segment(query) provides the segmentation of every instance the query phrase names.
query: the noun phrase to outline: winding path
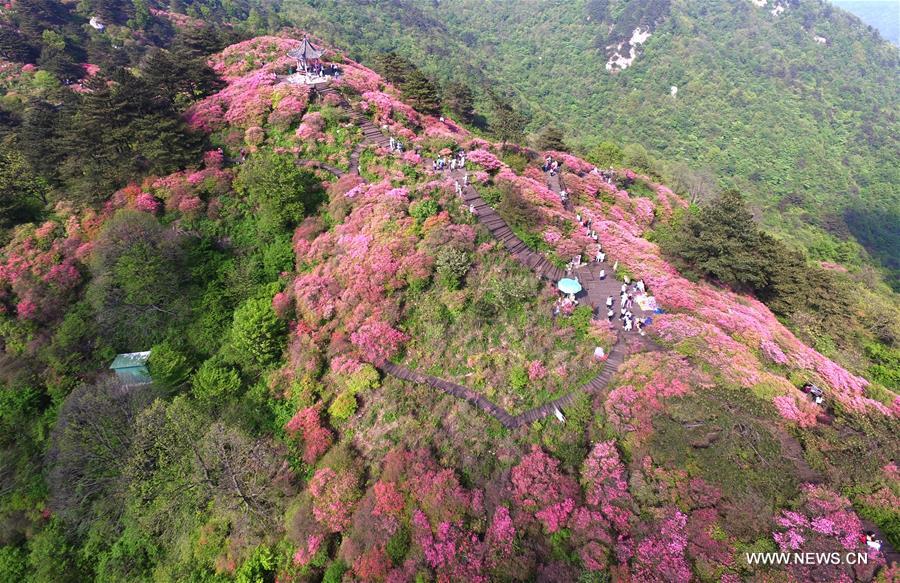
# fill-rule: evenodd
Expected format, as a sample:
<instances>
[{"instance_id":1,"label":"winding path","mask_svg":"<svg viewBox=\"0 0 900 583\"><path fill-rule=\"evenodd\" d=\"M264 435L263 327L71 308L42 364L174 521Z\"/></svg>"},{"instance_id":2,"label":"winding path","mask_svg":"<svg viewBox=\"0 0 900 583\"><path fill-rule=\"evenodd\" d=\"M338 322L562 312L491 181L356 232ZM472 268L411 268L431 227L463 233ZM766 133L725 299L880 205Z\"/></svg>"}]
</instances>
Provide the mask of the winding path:
<instances>
[{"instance_id":1,"label":"winding path","mask_svg":"<svg viewBox=\"0 0 900 583\"><path fill-rule=\"evenodd\" d=\"M466 387L388 362L381 363L380 368L384 373L405 381L424 384L470 403L496 419L506 428L513 429L538 421L573 403L579 392L592 393L603 390L624 360L624 348L617 339L606 360L602 372L577 389L561 397L515 416L482 395ZM543 253L532 251L512 230L497 212L484 201L473 187L467 184L462 190L462 197L466 205L475 209L478 219L489 231L518 261L533 271L540 278L554 282L566 275L564 270L552 264ZM366 117L354 111L345 97L329 85L315 86L316 96L321 99L329 95L337 95L337 105L349 112L351 120L361 128L364 138L354 149L350 157L350 172L359 175L359 159L363 149L370 144L382 147L389 147L391 139ZM594 263L575 269L579 277L586 276L583 295L595 310L602 307L606 295L615 295L618 285L612 276L612 269L604 263ZM318 161L300 161L323 169L339 177L348 173L338 168ZM559 176L548 177L548 186L558 194L562 188ZM611 276L602 281L596 278L596 270L607 269ZM449 174L461 183L464 172L459 170ZM570 201L565 207L571 211L572 206Z\"/></svg>"},{"instance_id":2,"label":"winding path","mask_svg":"<svg viewBox=\"0 0 900 583\"><path fill-rule=\"evenodd\" d=\"M495 418L507 429L514 429L540 420L573 403L579 393L593 393L604 389L625 358L624 349L618 339L604 363L602 372L586 384L559 398L515 416L482 395L466 387L388 362L381 365L382 371L401 380L427 385L468 402ZM519 261L532 270L540 277L554 282L567 273L549 262L543 254L529 249L514 233L498 213L484 201L471 185L467 185L461 190L464 203L474 209L479 220L490 232ZM610 296L616 297L621 286L613 277L612 267L604 262L592 262L575 269L574 274L581 280L584 289L582 295L595 311L604 309L606 297ZM557 193L562 189L558 175L553 177L548 176L548 185ZM464 171L455 171L448 174L456 180L462 182ZM601 280L598 274L603 269L611 275ZM641 309L635 306L636 312Z\"/></svg>"}]
</instances>

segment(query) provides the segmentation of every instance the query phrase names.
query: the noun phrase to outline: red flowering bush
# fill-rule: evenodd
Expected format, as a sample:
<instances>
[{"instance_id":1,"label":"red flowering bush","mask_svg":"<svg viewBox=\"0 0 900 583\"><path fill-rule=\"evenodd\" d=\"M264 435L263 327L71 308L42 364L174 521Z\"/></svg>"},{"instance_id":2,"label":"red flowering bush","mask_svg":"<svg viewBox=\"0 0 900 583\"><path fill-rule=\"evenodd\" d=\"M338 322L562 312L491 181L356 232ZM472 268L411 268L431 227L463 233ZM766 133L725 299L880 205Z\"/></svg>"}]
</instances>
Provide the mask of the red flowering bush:
<instances>
[{"instance_id":1,"label":"red flowering bush","mask_svg":"<svg viewBox=\"0 0 900 583\"><path fill-rule=\"evenodd\" d=\"M298 435L302 440L304 448L303 457L304 462L311 465L330 448L332 441L332 433L321 425L319 417L319 411L312 406L298 411L286 425L285 429L289 434Z\"/></svg>"},{"instance_id":2,"label":"red flowering bush","mask_svg":"<svg viewBox=\"0 0 900 583\"><path fill-rule=\"evenodd\" d=\"M357 478L351 473L346 471L338 473L329 468L322 468L316 472L309 484L309 491L313 500L313 515L317 521L331 532L340 532L349 526L352 514L357 501L360 496L357 486Z\"/></svg>"}]
</instances>

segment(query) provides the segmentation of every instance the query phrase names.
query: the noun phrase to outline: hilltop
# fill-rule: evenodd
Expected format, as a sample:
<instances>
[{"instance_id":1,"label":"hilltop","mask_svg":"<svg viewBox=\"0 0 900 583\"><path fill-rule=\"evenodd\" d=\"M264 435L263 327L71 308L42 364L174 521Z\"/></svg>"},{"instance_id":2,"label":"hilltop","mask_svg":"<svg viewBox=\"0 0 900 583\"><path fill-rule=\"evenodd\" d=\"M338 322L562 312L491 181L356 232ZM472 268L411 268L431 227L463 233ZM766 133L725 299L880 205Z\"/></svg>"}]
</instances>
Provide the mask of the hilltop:
<instances>
[{"instance_id":1,"label":"hilltop","mask_svg":"<svg viewBox=\"0 0 900 583\"><path fill-rule=\"evenodd\" d=\"M134 92L151 68L95 70L73 96L75 121L101 105L129 114L96 123L103 147L127 147L135 166L91 169L115 187L89 189L70 165L40 221L15 225L1 256L4 391L0 411L3 449L2 550L2 574L37 581L562 580L737 581L744 577L809 579L812 567L748 566L744 552L805 549L866 552L862 531L876 529L886 545L863 565L832 565L814 571L819 578L890 581L896 575L897 513L897 421L900 405L890 366L863 351L865 342L888 354L896 347L864 326L845 326L849 347L827 356L803 343L757 298L702 279L686 279L667 256L695 267L709 265L677 253L686 201L650 175L620 164L606 177L579 156L487 141L445 115L418 112L392 84L335 48L324 48L323 63L341 74L318 87L297 82L289 55L304 35L296 31L234 43L193 65L211 80L201 88L177 86L171 99ZM625 281L642 281L658 305L642 336L596 310ZM123 386L102 372L116 353L150 350L151 385ZM743 236L757 228L737 198L724 197L707 206ZM571 269L585 287L578 304L560 303L556 283L576 254L589 263ZM156 158L157 148L121 138L125 127L166 144L185 137L179 159ZM34 92L35 67L7 64L7 85ZM466 170L436 170L432 161L466 152ZM822 407L800 390L811 382L826 392ZM855 286L839 269L823 281ZM547 156L562 164L557 175L544 171ZM736 249L744 239L728 231L721 235ZM27 156L18 157L18 173L30 169ZM595 262L598 242L607 256Z\"/></svg>"}]
</instances>

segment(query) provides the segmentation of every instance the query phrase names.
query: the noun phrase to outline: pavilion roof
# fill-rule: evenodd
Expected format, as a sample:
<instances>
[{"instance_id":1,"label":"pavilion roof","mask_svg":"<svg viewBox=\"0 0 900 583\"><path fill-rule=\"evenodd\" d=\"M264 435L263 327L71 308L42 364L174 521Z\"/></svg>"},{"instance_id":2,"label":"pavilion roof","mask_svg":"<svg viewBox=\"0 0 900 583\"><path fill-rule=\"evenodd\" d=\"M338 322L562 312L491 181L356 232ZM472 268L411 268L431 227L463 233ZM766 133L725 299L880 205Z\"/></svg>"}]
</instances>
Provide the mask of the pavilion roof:
<instances>
[{"instance_id":1,"label":"pavilion roof","mask_svg":"<svg viewBox=\"0 0 900 583\"><path fill-rule=\"evenodd\" d=\"M288 56L298 59L307 60L307 61L321 58L323 52L317 49L309 42L308 38L304 38L302 42L301 46L288 52Z\"/></svg>"}]
</instances>

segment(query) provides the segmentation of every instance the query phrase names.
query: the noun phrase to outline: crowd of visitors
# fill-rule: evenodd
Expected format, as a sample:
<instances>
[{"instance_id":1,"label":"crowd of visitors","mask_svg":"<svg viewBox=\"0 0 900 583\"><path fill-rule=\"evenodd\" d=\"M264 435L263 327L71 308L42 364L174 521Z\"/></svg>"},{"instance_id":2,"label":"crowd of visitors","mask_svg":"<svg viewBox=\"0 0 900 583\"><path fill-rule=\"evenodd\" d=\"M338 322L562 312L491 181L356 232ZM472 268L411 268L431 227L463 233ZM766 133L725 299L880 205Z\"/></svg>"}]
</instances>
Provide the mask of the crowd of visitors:
<instances>
[{"instance_id":1,"label":"crowd of visitors","mask_svg":"<svg viewBox=\"0 0 900 583\"><path fill-rule=\"evenodd\" d=\"M438 157L432 161L432 171L438 171L449 170L454 171L458 169L465 170L466 166L466 152L461 149L448 158L443 156Z\"/></svg>"},{"instance_id":2,"label":"crowd of visitors","mask_svg":"<svg viewBox=\"0 0 900 583\"><path fill-rule=\"evenodd\" d=\"M551 176L555 176L561 171L562 163L551 156L547 155L545 158L545 162L541 169L545 172L549 172Z\"/></svg>"}]
</instances>

